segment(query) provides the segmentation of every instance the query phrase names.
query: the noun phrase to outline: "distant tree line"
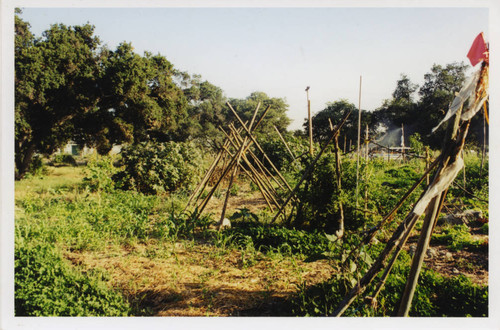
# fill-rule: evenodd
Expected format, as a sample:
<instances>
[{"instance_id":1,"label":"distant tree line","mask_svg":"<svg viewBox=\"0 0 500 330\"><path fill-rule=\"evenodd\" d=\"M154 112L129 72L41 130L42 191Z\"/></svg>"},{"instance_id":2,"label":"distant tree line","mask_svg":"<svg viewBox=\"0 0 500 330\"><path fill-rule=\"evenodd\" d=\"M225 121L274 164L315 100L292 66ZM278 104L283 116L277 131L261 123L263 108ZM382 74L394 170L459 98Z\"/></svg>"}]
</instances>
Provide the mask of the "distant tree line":
<instances>
[{"instance_id":1,"label":"distant tree line","mask_svg":"<svg viewBox=\"0 0 500 330\"><path fill-rule=\"evenodd\" d=\"M440 148L443 140L446 125L441 126L435 133L430 132L444 117L455 95L461 88L466 78L466 74L469 67L463 63L452 63L445 66L434 64L429 73L424 75L424 83L421 87L411 82L407 75L401 74L391 98L383 102L382 106L371 112L361 110L362 116L361 124L362 128L361 138L363 142L366 126L368 126L370 137L379 136L385 132L400 128L404 124L405 141L409 141L409 137L417 132L423 143L433 148ZM351 109L352 113L340 134L340 141L344 138L348 141L352 141L353 145L357 142L357 132L358 110L355 105L345 100L328 103L326 108L312 116L314 141L325 141L330 135L330 125L328 118L334 126ZM478 146L483 144L483 116L476 116L472 121L470 131L470 141ZM308 130L306 120L303 126L306 134Z\"/></svg>"},{"instance_id":2,"label":"distant tree line","mask_svg":"<svg viewBox=\"0 0 500 330\"><path fill-rule=\"evenodd\" d=\"M163 56L145 52L142 56L135 53L130 43L121 43L114 51L102 45L92 25L74 26L54 24L38 38L31 33L29 24L16 15L22 12L16 9L15 26L15 157L16 179L22 178L26 173L36 153L50 155L69 141L95 148L101 154L107 153L116 144L127 143L132 144L144 141L182 141L198 139L204 141L221 139L222 133L218 130L219 125L225 126L235 119L226 104L229 100L243 120L249 120L258 102L263 106L272 105L265 124L260 127L260 135L273 130L272 124L284 132L291 121L286 114L288 106L283 99L268 97L265 93L256 92L244 99L228 99L220 88L196 75L192 76L178 70Z\"/></svg>"}]
</instances>

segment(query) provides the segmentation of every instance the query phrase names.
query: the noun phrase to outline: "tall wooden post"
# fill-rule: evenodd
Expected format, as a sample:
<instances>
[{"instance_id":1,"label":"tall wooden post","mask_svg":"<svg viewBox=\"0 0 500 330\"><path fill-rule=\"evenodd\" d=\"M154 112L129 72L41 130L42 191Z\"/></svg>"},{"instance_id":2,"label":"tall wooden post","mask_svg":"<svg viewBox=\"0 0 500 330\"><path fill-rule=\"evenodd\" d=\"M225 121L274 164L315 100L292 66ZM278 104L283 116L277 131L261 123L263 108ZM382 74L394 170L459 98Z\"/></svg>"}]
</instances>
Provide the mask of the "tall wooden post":
<instances>
[{"instance_id":1,"label":"tall wooden post","mask_svg":"<svg viewBox=\"0 0 500 330\"><path fill-rule=\"evenodd\" d=\"M368 125L366 125L365 134L365 158L366 162L368 160L369 148L369 134Z\"/></svg>"},{"instance_id":2,"label":"tall wooden post","mask_svg":"<svg viewBox=\"0 0 500 330\"><path fill-rule=\"evenodd\" d=\"M430 161L430 157L429 148L428 146L425 146L425 163L426 161L425 169L428 170ZM426 177L426 184L429 185L429 174L427 174Z\"/></svg>"},{"instance_id":3,"label":"tall wooden post","mask_svg":"<svg viewBox=\"0 0 500 330\"><path fill-rule=\"evenodd\" d=\"M360 76L359 98L358 109L358 123L357 142L357 146L356 167L356 193L355 191L356 209L357 209L359 205L358 199L359 189L359 169L360 147L360 141L361 119L361 94L362 80L362 76Z\"/></svg>"},{"instance_id":4,"label":"tall wooden post","mask_svg":"<svg viewBox=\"0 0 500 330\"><path fill-rule=\"evenodd\" d=\"M312 126L312 122L310 105L309 92L310 86L306 86L308 87L305 89L307 96L307 102L308 114L309 132L310 153L311 157L313 154L313 141Z\"/></svg>"},{"instance_id":5,"label":"tall wooden post","mask_svg":"<svg viewBox=\"0 0 500 330\"><path fill-rule=\"evenodd\" d=\"M402 155L402 160L404 163L405 159L405 148L404 131L404 126L402 123L401 128L402 132L400 133L402 134L401 137Z\"/></svg>"},{"instance_id":6,"label":"tall wooden post","mask_svg":"<svg viewBox=\"0 0 500 330\"><path fill-rule=\"evenodd\" d=\"M340 150L338 142L338 135L336 135L334 139L335 163L337 179L337 194L340 196L342 193L341 178L341 167ZM343 204L340 199L338 203L339 209L339 217L338 222L339 228L337 232L337 237L342 237L344 233L344 219ZM331 127L332 132L334 127Z\"/></svg>"}]
</instances>

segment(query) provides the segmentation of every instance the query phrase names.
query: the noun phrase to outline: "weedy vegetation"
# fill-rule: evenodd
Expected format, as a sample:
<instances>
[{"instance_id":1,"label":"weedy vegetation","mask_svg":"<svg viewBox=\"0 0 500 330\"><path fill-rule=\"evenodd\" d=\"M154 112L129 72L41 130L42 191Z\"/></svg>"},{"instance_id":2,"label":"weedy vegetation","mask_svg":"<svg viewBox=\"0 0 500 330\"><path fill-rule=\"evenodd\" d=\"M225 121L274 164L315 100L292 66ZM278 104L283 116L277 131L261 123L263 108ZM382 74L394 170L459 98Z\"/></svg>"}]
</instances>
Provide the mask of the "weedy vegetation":
<instances>
[{"instance_id":1,"label":"weedy vegetation","mask_svg":"<svg viewBox=\"0 0 500 330\"><path fill-rule=\"evenodd\" d=\"M232 227L219 231L214 227L216 216L209 212L199 215L194 211L184 209L188 196L183 189L200 170L187 163L176 172L163 172L157 175L145 175L164 165L155 147L144 145L117 158L90 155L84 166L42 164L44 170L35 172L16 184L15 257L15 297L16 315L107 316L146 315L163 315L169 307L176 311L185 299L196 299L195 315L329 315L378 256L389 233L417 198L412 196L372 244L361 248L356 259L349 258L360 244L366 230L373 227L423 171L423 162L411 161L406 163L374 161L362 162L361 170L371 179L361 182L360 190L368 192L360 200L364 209L356 209L352 198L356 183L351 170L355 162L347 158L343 163L343 195L335 195L331 154L327 154L319 164L310 184L299 192L302 201L297 217L290 223L270 223L271 215L263 204L257 208L236 207L229 211ZM440 272L429 262L420 277L411 312L412 316L488 316L488 286L474 281L474 277ZM409 268L411 256L403 250L379 295L370 301L359 299L346 311L345 316L389 316L395 314ZM488 224L479 223L473 228L466 225L439 224L430 244L453 254L466 252L488 256ZM195 263L206 269L190 280L201 285L187 292L153 286L164 285L154 274L159 264L171 262L169 277L179 285ZM468 193L457 189L450 192L454 197L461 197L461 207L480 209L487 215L487 197L484 193L487 179L468 181ZM247 293L229 294L218 281L228 281L225 285L246 287L245 281L260 287L265 296ZM342 240L335 236L337 207L339 200L344 204L346 231ZM169 153L180 162L193 153L182 151L185 147L160 146L160 153ZM242 178L231 193L235 199L240 193L256 194ZM221 308L221 294L240 298L230 310ZM479 266L456 257L456 265L473 273ZM148 263L151 272L140 271L142 278L132 276L139 261ZM305 165L289 166L288 176L296 179ZM468 162L467 173L473 175L480 164L476 159ZM316 277L306 276L315 268ZM162 274L168 274L168 269L157 269ZM258 273L258 283L250 278ZM177 310L176 315L191 315ZM225 272L233 277L225 278ZM263 299L269 303L257 303Z\"/></svg>"}]
</instances>

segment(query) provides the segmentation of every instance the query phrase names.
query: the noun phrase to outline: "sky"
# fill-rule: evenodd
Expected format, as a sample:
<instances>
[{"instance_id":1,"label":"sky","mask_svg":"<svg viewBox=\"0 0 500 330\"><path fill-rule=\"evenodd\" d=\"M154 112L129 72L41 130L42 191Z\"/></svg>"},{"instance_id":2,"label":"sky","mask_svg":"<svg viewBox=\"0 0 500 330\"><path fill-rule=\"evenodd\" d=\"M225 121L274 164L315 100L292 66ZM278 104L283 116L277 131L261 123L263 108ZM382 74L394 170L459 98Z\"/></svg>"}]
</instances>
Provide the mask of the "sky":
<instances>
[{"instance_id":1,"label":"sky","mask_svg":"<svg viewBox=\"0 0 500 330\"><path fill-rule=\"evenodd\" d=\"M53 8L23 8L22 18L30 23L32 32L39 37L52 24L80 25L88 22L95 26L95 34L112 50L121 42L131 42L136 52L142 55L145 50L163 55L178 69L193 74L200 74L202 78L221 88L229 98L244 98L256 91L262 91L271 97L284 98L289 105L290 129L300 128L307 116L307 99L305 88L310 85L311 110L313 114L323 110L327 103L345 99L359 107L360 79L361 81L361 109L373 110L381 106L384 100L390 98L402 73L408 75L412 82L422 86L425 75L434 64L444 65L462 61L469 64L466 55L476 35L483 31L488 39L488 8L340 8L336 7L308 8Z\"/></svg>"}]
</instances>

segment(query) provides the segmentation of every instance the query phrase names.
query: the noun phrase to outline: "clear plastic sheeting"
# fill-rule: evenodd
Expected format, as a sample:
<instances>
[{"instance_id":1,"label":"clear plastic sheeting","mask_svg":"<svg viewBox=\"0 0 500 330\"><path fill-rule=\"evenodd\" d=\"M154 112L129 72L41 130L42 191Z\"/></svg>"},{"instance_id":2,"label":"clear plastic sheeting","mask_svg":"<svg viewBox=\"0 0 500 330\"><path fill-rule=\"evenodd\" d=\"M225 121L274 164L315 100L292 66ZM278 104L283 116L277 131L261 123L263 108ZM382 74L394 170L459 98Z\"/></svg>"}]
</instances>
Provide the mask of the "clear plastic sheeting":
<instances>
[{"instance_id":1,"label":"clear plastic sheeting","mask_svg":"<svg viewBox=\"0 0 500 330\"><path fill-rule=\"evenodd\" d=\"M440 194L451 185L454 180L461 169L463 168L464 162L461 155L457 155L455 162L447 165L437 179L431 185L413 208L413 213L419 216L423 214L431 200Z\"/></svg>"},{"instance_id":2,"label":"clear plastic sheeting","mask_svg":"<svg viewBox=\"0 0 500 330\"><path fill-rule=\"evenodd\" d=\"M480 71L478 71L469 77L460 91L456 96L451 104L445 117L432 131L433 132L438 129L441 125L455 115L458 110L462 107L466 101L470 98L469 104L474 104L475 102L476 92L475 94L477 84L480 76ZM461 119L464 120L462 115Z\"/></svg>"},{"instance_id":3,"label":"clear plastic sheeting","mask_svg":"<svg viewBox=\"0 0 500 330\"><path fill-rule=\"evenodd\" d=\"M476 113L480 110L484 103L487 99L489 95L488 89L489 79L489 71L485 69L480 84L480 86L476 87L475 99L471 106L469 106L466 110L462 112L461 118L462 122L468 120L474 117Z\"/></svg>"}]
</instances>

